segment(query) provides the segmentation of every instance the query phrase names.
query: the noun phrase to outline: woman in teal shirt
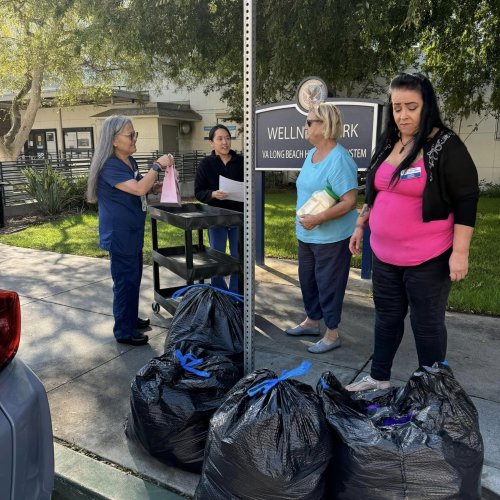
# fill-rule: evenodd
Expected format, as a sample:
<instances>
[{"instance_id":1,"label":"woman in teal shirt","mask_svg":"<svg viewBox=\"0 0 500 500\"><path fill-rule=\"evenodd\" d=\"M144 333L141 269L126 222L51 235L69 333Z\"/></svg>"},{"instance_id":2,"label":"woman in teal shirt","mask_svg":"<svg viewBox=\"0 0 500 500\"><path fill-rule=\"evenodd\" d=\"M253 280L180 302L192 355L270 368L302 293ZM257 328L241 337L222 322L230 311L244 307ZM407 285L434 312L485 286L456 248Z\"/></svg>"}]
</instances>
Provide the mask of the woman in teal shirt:
<instances>
[{"instance_id":1,"label":"woman in teal shirt","mask_svg":"<svg viewBox=\"0 0 500 500\"><path fill-rule=\"evenodd\" d=\"M332 102L323 102L313 106L308 114L306 122L309 142L314 146L308 154L296 183L297 191L297 209L303 206L314 192L323 190L327 187L337 194L338 200L334 205L318 213L304 215L296 217L296 233L298 244L299 277L306 315L305 319L296 327L285 330L287 334L292 336L309 335L320 335L319 323L323 318L326 328L323 338L308 348L309 353L323 353L341 346L338 328L341 318L342 306L349 273L351 255L349 249L349 240L354 228L357 215L356 207L357 191L357 166L347 150L337 142L343 128L341 116L337 107Z\"/></svg>"}]
</instances>

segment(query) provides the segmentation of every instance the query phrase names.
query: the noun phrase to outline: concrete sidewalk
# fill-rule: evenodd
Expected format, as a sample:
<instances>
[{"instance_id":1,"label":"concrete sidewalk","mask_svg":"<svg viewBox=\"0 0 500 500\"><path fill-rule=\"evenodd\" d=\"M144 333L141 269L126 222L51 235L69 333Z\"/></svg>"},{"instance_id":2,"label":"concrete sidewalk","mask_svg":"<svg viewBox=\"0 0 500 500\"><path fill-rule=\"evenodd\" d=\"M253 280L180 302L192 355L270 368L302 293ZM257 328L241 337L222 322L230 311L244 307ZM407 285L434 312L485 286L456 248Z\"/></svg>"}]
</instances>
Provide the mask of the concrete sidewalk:
<instances>
[{"instance_id":1,"label":"concrete sidewalk","mask_svg":"<svg viewBox=\"0 0 500 500\"><path fill-rule=\"evenodd\" d=\"M0 288L15 290L21 296L22 318L22 336L19 354L41 379L47 391L51 408L56 449L57 488L53 498L95 498L134 499L191 497L200 476L164 465L127 439L124 433L124 422L129 410L130 381L138 370L154 356L161 355L171 316L163 309L156 316L151 310L153 291L151 267L145 267L141 293L141 314L151 317L150 342L147 346L133 347L115 343L112 333L112 284L107 260L65 255L0 245ZM370 369L374 315L369 282L360 280L356 270L352 270L345 301L341 330L343 341L343 348L321 355L311 355L305 350L312 340L286 337L282 330L303 320L303 308L298 284L296 263L268 259L265 266L256 268L256 368L267 367L279 372L296 366L308 358L314 365L302 381L315 385L322 371L332 370L344 385ZM484 498L500 498L500 392L498 388L500 349L500 320L495 318L449 313L447 317L449 336L448 360L457 378L472 398L479 412L481 429L485 444L485 466L483 470ZM403 385L417 367L410 325L395 360L392 381ZM183 284L178 277L161 268L161 283Z\"/></svg>"}]
</instances>

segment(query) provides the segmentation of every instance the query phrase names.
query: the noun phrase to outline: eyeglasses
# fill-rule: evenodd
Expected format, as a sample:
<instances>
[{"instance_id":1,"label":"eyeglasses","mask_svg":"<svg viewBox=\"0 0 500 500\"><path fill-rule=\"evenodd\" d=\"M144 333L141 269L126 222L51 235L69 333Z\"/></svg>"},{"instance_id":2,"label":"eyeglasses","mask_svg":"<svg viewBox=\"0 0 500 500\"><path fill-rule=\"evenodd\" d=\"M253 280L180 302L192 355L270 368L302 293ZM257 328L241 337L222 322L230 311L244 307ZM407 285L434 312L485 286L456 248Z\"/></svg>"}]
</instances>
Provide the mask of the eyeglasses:
<instances>
[{"instance_id":1,"label":"eyeglasses","mask_svg":"<svg viewBox=\"0 0 500 500\"><path fill-rule=\"evenodd\" d=\"M323 121L324 120L314 119L312 120L306 120L306 123L308 127L311 127L311 124L315 122L322 123Z\"/></svg>"},{"instance_id":2,"label":"eyeglasses","mask_svg":"<svg viewBox=\"0 0 500 500\"><path fill-rule=\"evenodd\" d=\"M118 134L129 138L131 140L129 141L137 140L138 136L138 132L133 132L129 134Z\"/></svg>"}]
</instances>

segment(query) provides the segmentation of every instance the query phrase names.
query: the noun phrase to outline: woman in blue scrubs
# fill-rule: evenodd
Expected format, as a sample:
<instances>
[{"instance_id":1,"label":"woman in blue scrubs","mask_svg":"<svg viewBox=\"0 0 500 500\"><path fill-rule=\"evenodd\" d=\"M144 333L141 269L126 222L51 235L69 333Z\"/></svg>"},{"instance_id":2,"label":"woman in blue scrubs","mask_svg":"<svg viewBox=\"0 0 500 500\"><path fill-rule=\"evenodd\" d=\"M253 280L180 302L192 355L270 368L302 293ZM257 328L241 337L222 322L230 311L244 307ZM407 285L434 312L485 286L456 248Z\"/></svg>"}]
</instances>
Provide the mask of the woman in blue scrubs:
<instances>
[{"instance_id":1,"label":"woman in blue scrubs","mask_svg":"<svg viewBox=\"0 0 500 500\"><path fill-rule=\"evenodd\" d=\"M146 175L141 176L136 162L132 156L136 151L137 135L129 117L115 115L106 119L102 125L100 139L93 157L89 174L87 198L90 203L98 203L99 227L99 247L109 252L113 285L113 313L115 321L113 332L117 342L134 345L142 345L148 342L148 336L136 331L149 325L149 319L143 320L138 317L139 296L143 265L143 250L145 219L147 207L146 194L161 189L161 184L157 182L159 172L174 163L173 155L164 155L156 160Z\"/></svg>"}]
</instances>

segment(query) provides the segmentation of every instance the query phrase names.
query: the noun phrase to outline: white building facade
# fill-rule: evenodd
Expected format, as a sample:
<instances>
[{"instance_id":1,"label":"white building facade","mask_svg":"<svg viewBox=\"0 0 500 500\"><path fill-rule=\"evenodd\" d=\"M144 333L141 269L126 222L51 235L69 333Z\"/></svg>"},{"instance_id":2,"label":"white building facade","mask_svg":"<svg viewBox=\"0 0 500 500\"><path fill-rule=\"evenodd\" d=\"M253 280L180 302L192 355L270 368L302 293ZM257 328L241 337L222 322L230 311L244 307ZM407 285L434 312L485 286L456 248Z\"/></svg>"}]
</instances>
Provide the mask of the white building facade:
<instances>
[{"instance_id":1,"label":"white building facade","mask_svg":"<svg viewBox=\"0 0 500 500\"><path fill-rule=\"evenodd\" d=\"M197 151L209 153L208 132L213 125L222 123L228 127L233 139L233 149L242 151L242 135L239 124L230 121L228 110L217 93L204 94L201 88L191 92L180 89L166 89L157 95L147 92L139 94L120 90L116 90L107 101L98 105L86 104L70 107L44 107L39 110L31 133L24 152L31 155L54 154L58 153L91 154L99 137L100 127L105 118L113 114L124 114L130 116L139 135L137 145L139 153L162 152L180 152ZM500 184L500 131L499 120L491 116L485 119L477 116L473 116L461 122L460 127L455 129L465 143L478 169L479 179L487 183Z\"/></svg>"}]
</instances>

